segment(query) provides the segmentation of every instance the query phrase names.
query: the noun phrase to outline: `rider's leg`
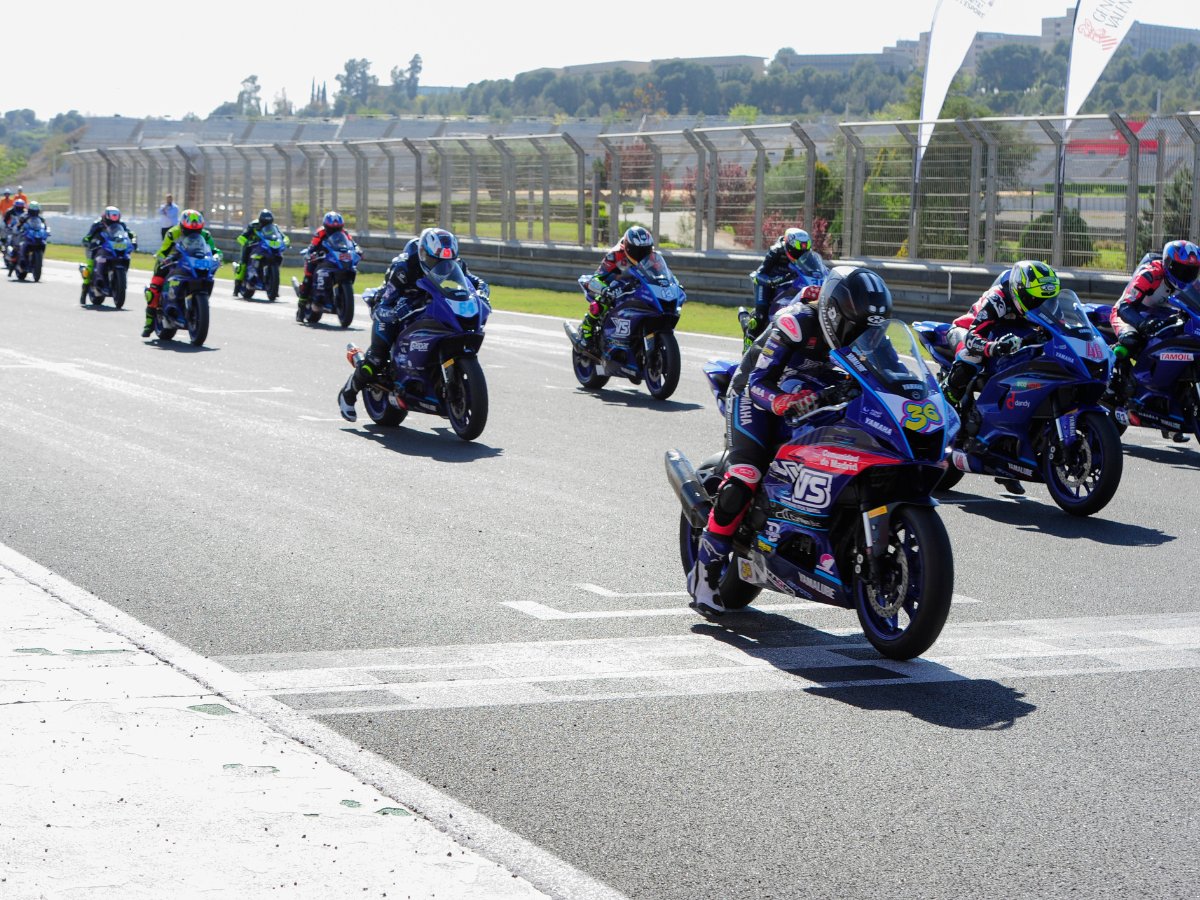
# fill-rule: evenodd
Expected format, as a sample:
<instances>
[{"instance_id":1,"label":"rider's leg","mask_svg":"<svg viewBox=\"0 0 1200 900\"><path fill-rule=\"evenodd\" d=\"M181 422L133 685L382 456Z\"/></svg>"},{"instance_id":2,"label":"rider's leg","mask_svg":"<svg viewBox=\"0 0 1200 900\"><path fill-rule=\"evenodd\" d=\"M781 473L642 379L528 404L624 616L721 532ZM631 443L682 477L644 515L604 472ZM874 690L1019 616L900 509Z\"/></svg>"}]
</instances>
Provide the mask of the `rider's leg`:
<instances>
[{"instance_id":1,"label":"rider's leg","mask_svg":"<svg viewBox=\"0 0 1200 900\"><path fill-rule=\"evenodd\" d=\"M146 304L146 312L144 326L142 333L143 338L148 337L153 330L155 312L159 307L161 299L161 294L165 276L161 265L156 265L151 281L145 292Z\"/></svg>"},{"instance_id":2,"label":"rider's leg","mask_svg":"<svg viewBox=\"0 0 1200 900\"><path fill-rule=\"evenodd\" d=\"M371 345L339 393L338 403L341 414L347 421L356 421L356 396L384 370L390 353L390 348L400 328L402 321L410 311L402 297L397 303L382 301L376 304L372 312Z\"/></svg>"}]
</instances>

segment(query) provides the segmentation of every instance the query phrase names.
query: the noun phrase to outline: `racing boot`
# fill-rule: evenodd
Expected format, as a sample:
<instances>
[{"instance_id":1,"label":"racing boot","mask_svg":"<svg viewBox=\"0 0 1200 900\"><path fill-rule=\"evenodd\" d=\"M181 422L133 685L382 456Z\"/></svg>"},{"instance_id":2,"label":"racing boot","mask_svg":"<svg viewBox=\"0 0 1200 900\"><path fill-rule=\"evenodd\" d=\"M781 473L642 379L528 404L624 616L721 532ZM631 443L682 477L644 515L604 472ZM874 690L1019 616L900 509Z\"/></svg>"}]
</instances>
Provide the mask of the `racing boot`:
<instances>
[{"instance_id":1,"label":"racing boot","mask_svg":"<svg viewBox=\"0 0 1200 900\"><path fill-rule=\"evenodd\" d=\"M234 269L234 274L233 295L236 297L241 295L241 290L244 279L245 271L245 264L240 262L235 264Z\"/></svg>"},{"instance_id":2,"label":"racing boot","mask_svg":"<svg viewBox=\"0 0 1200 900\"><path fill-rule=\"evenodd\" d=\"M345 421L353 423L357 421L356 404L358 391L355 385L357 372L350 375L343 388L338 393L338 403L340 415Z\"/></svg>"},{"instance_id":3,"label":"racing boot","mask_svg":"<svg viewBox=\"0 0 1200 900\"><path fill-rule=\"evenodd\" d=\"M145 297L147 305L144 326L141 335L142 338L148 338L152 333L154 328L155 312L159 306L160 290L161 289L152 282L145 290Z\"/></svg>"},{"instance_id":4,"label":"racing boot","mask_svg":"<svg viewBox=\"0 0 1200 900\"><path fill-rule=\"evenodd\" d=\"M713 534L707 530L702 533L698 546L697 560L688 576L688 591L692 598L689 607L706 616L719 616L724 614L726 609L720 599L718 589L725 562L732 548L731 540L727 537Z\"/></svg>"}]
</instances>

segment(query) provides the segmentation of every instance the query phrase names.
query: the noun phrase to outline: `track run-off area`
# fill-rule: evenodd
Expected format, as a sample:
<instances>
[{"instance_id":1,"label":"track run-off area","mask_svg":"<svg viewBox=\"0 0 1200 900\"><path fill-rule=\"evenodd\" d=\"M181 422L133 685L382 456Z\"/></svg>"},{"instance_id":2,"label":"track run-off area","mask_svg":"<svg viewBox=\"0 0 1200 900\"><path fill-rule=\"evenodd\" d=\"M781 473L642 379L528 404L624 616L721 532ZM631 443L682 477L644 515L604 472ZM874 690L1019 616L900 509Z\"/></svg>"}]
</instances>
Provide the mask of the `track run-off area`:
<instances>
[{"instance_id":1,"label":"track run-off area","mask_svg":"<svg viewBox=\"0 0 1200 900\"><path fill-rule=\"evenodd\" d=\"M1200 671L1200 450L1139 428L1126 433L1124 478L1114 501L1090 520L1064 515L1038 484L1017 498L984 476L967 476L939 507L955 552L955 604L944 633L926 656L904 664L881 659L866 642L852 613L765 592L751 609L710 623L687 609L677 543L679 508L663 474L663 451L677 446L695 462L720 448L723 425L700 369L706 359L737 354L739 341L681 333L683 375L677 393L665 403L618 379L594 395L578 388L559 319L495 312L480 354L492 409L478 441L462 443L444 420L414 412L395 430L340 420L335 395L349 373L344 346L369 342L367 309L359 300L352 328L295 324L293 304L237 301L219 280L205 346L140 340L145 273L134 273L126 309L80 307L77 268L48 261L42 283L0 282L0 542L182 647L229 696L283 731L328 751L353 772L359 748L379 764L359 774L457 835L465 818L487 834L477 849L555 895L582 896L604 887L633 898L1191 896L1200 880L1198 675ZM581 876L563 880L550 860Z\"/></svg>"}]
</instances>

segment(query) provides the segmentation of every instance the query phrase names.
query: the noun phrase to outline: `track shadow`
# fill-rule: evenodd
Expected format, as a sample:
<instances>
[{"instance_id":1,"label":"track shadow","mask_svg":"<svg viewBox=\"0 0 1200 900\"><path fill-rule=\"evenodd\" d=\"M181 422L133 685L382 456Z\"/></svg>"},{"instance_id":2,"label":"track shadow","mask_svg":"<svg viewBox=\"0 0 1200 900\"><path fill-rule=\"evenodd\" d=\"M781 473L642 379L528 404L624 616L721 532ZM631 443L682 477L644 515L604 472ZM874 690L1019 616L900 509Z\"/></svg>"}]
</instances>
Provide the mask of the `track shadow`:
<instances>
[{"instance_id":1,"label":"track shadow","mask_svg":"<svg viewBox=\"0 0 1200 900\"><path fill-rule=\"evenodd\" d=\"M352 324L348 327L343 328L338 322L328 323L323 320L315 323L301 323L311 330L324 331L361 332L365 330L362 326Z\"/></svg>"},{"instance_id":2,"label":"track shadow","mask_svg":"<svg viewBox=\"0 0 1200 900\"><path fill-rule=\"evenodd\" d=\"M502 448L494 447L474 441L462 441L448 428L435 428L433 433L406 428L402 425L394 428L383 427L369 423L362 427L348 426L342 429L344 433L369 440L399 454L425 458L442 462L463 463L500 456L504 452Z\"/></svg>"},{"instance_id":3,"label":"track shadow","mask_svg":"<svg viewBox=\"0 0 1200 900\"><path fill-rule=\"evenodd\" d=\"M670 399L657 401L642 389L633 388L626 390L601 389L597 391L589 391L581 387L576 389L576 394L594 397L605 405L659 410L664 411L684 411L697 410L706 408L701 404L682 402Z\"/></svg>"},{"instance_id":4,"label":"track shadow","mask_svg":"<svg viewBox=\"0 0 1200 900\"><path fill-rule=\"evenodd\" d=\"M132 311L127 308L121 308L119 309L114 306L104 304L98 305L94 305L89 302L87 305L81 305L79 309L98 312L127 312Z\"/></svg>"},{"instance_id":5,"label":"track shadow","mask_svg":"<svg viewBox=\"0 0 1200 900\"><path fill-rule=\"evenodd\" d=\"M1124 452L1126 456L1148 461L1157 464L1168 465L1174 468L1194 470L1200 468L1200 456L1193 441L1178 445L1168 444L1161 446L1148 446L1124 444Z\"/></svg>"},{"instance_id":6,"label":"track shadow","mask_svg":"<svg viewBox=\"0 0 1200 900\"><path fill-rule=\"evenodd\" d=\"M1064 513L1049 500L1043 502L1025 497L1012 497L1008 499L984 499L972 498L972 502L957 505L962 512L1013 526L1022 531L1045 533L1058 537L1090 540L1097 543L1126 547L1140 547L1159 546L1174 541L1177 537L1156 529L1104 519L1104 511L1088 517L1078 517ZM955 505L953 495L955 491L938 498L948 505Z\"/></svg>"},{"instance_id":7,"label":"track shadow","mask_svg":"<svg viewBox=\"0 0 1200 900\"><path fill-rule=\"evenodd\" d=\"M970 679L957 675L951 668L922 659L902 663L888 662L889 669L877 664L884 659L859 636L834 635L795 622L781 615L750 609L724 615L719 622L698 623L691 628L694 633L707 635L812 685L804 688L810 694L874 712L903 712L937 727L961 730L1001 730L1013 727L1016 721L1036 710L1036 706L1023 700L1025 694L995 681ZM828 664L830 655L845 656L845 665L811 665L814 650L830 651L821 655ZM873 684L857 686L845 682L876 680ZM878 685L879 678L895 678L894 683Z\"/></svg>"},{"instance_id":8,"label":"track shadow","mask_svg":"<svg viewBox=\"0 0 1200 900\"><path fill-rule=\"evenodd\" d=\"M146 346L165 351L170 351L178 353L195 353L217 351L221 348L205 345L193 345L186 340L179 340L161 341L156 338L152 337L144 340Z\"/></svg>"}]
</instances>

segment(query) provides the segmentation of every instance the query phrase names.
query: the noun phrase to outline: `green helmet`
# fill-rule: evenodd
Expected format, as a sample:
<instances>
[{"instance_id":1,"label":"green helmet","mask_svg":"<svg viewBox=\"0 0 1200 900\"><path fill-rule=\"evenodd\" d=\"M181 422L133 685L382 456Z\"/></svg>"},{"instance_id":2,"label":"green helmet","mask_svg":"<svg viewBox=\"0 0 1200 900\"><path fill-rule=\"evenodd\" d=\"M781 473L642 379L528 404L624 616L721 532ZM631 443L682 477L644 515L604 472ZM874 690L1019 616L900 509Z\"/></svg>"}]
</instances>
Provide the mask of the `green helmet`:
<instances>
[{"instance_id":1,"label":"green helmet","mask_svg":"<svg viewBox=\"0 0 1200 900\"><path fill-rule=\"evenodd\" d=\"M1027 314L1031 309L1035 309L1047 300L1057 297L1061 289L1061 283L1059 277L1052 267L1044 262L1029 260L1022 260L1013 265L1009 273L1008 284L1010 294L1021 314Z\"/></svg>"}]
</instances>

